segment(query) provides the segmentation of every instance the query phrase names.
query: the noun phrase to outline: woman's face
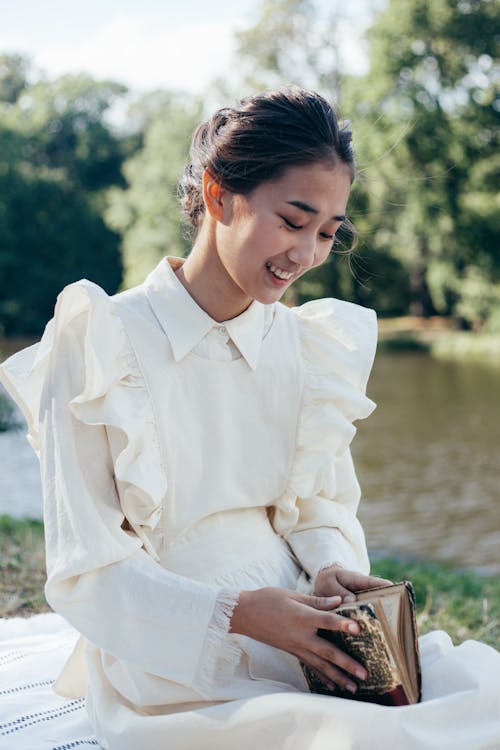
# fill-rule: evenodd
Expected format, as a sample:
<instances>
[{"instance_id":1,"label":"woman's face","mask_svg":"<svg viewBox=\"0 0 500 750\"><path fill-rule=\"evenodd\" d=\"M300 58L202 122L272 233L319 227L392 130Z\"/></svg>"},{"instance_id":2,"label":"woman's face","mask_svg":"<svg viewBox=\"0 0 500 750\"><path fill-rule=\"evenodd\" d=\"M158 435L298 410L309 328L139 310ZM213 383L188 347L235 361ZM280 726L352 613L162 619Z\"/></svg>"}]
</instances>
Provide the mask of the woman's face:
<instances>
[{"instance_id":1,"label":"woman's face","mask_svg":"<svg viewBox=\"0 0 500 750\"><path fill-rule=\"evenodd\" d=\"M324 162L289 168L279 179L260 184L250 195L225 193L222 199L224 206L223 216L216 226L216 248L221 266L234 285L235 295L250 302L255 299L265 304L277 301L294 281L308 270L323 263L331 251L335 233L344 219L352 178L349 168L341 163L333 167Z\"/></svg>"}]
</instances>

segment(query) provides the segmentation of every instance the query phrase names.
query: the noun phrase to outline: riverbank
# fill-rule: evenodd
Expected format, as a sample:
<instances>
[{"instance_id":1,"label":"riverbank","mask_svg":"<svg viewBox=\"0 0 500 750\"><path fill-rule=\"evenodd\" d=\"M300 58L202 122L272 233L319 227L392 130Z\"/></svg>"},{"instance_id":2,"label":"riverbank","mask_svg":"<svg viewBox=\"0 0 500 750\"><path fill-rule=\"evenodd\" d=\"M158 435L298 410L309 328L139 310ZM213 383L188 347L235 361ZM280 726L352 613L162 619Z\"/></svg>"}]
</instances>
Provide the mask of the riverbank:
<instances>
[{"instance_id":1,"label":"riverbank","mask_svg":"<svg viewBox=\"0 0 500 750\"><path fill-rule=\"evenodd\" d=\"M500 579L496 576L481 576L471 571L463 571L441 564L418 561L405 562L391 557L380 557L373 562L373 573L394 580L410 579L415 587L419 629L422 634L435 629L445 629L456 643L471 638L478 639L498 648L500 643ZM11 519L7 516L0 516L0 617L29 616L36 613L49 611L43 592L45 576L43 525L40 521Z\"/></svg>"},{"instance_id":2,"label":"riverbank","mask_svg":"<svg viewBox=\"0 0 500 750\"><path fill-rule=\"evenodd\" d=\"M458 330L455 323L452 319L437 316L426 319L410 316L394 318L379 319L379 351L419 351L426 352L439 359L468 362L477 362L500 366L500 334L469 332Z\"/></svg>"}]
</instances>

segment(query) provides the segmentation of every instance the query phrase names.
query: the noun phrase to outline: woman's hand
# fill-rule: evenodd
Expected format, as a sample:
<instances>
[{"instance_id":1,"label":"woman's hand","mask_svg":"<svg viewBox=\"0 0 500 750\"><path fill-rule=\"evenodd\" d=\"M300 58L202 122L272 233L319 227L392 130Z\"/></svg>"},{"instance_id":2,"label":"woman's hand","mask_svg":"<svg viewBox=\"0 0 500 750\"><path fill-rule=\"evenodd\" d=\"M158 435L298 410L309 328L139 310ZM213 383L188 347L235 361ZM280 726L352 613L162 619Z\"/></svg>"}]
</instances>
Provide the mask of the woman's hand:
<instances>
[{"instance_id":1,"label":"woman's hand","mask_svg":"<svg viewBox=\"0 0 500 750\"><path fill-rule=\"evenodd\" d=\"M339 630L355 633L359 632L359 625L354 621L336 614L331 611L341 603L341 596L325 597L307 595L285 589L268 587L252 591L242 591L232 616L230 632L242 634L292 654L308 666L333 690L337 686L354 693L357 685L349 678L349 674L356 676L360 681L367 678L366 670L357 662L331 643L317 635L317 629Z\"/></svg>"},{"instance_id":2,"label":"woman's hand","mask_svg":"<svg viewBox=\"0 0 500 750\"><path fill-rule=\"evenodd\" d=\"M392 581L373 576L363 575L363 574L345 569L340 566L333 565L320 571L316 577L314 592L315 595L322 597L341 596L343 603L354 602L356 598L354 592L376 587L380 586L391 585Z\"/></svg>"}]
</instances>

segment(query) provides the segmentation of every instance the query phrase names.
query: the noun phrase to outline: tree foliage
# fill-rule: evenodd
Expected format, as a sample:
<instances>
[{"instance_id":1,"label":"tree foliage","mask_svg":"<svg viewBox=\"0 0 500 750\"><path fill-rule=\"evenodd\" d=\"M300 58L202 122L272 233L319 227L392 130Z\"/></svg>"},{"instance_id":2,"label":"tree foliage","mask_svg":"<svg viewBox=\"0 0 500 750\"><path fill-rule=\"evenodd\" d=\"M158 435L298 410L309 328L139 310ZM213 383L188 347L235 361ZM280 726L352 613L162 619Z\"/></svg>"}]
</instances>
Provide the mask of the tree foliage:
<instances>
[{"instance_id":1,"label":"tree foliage","mask_svg":"<svg viewBox=\"0 0 500 750\"><path fill-rule=\"evenodd\" d=\"M27 59L20 55L13 54L11 55L2 54L0 57L0 101L9 104L15 104L22 92L27 86L27 75L29 68L29 63Z\"/></svg>"},{"instance_id":2,"label":"tree foliage","mask_svg":"<svg viewBox=\"0 0 500 750\"><path fill-rule=\"evenodd\" d=\"M351 81L349 102L354 121L359 123L361 161L366 165L369 212L382 218L373 236L374 247L391 253L403 263L411 276L414 311L426 315L437 311L444 314L456 313L468 324L480 322L469 305L462 304L467 279L473 274L492 287L488 296L493 300L499 296L493 289L500 281L498 204L494 189L494 175L498 173L499 70L494 61L495 44L500 32L500 11L498 5L488 0L457 3L453 0L391 0L369 31L371 63L369 75L358 81ZM481 315L484 321L494 310Z\"/></svg>"},{"instance_id":3,"label":"tree foliage","mask_svg":"<svg viewBox=\"0 0 500 750\"><path fill-rule=\"evenodd\" d=\"M63 286L83 277L91 279L113 293L121 282L121 263L118 237L109 230L87 196L79 189L52 178L10 170L0 175L0 302L0 317L4 335L39 335L52 313L56 297Z\"/></svg>"},{"instance_id":4,"label":"tree foliage","mask_svg":"<svg viewBox=\"0 0 500 750\"><path fill-rule=\"evenodd\" d=\"M106 221L123 237L122 247L125 272L124 283L126 287L142 282L145 276L165 254L184 256L191 244L186 231L182 224L178 196L178 182L187 158L192 134L201 117L201 106L199 102L186 96L178 97L162 92L157 92L136 103L134 111L142 113L143 139L142 147L125 162L123 170L127 185L125 189L115 188L110 192Z\"/></svg>"},{"instance_id":5,"label":"tree foliage","mask_svg":"<svg viewBox=\"0 0 500 750\"><path fill-rule=\"evenodd\" d=\"M348 210L361 235L357 250L350 256L338 244L326 265L300 279L290 298L300 301L323 295L339 296L371 306L384 315L405 314L409 309L421 315L454 315L467 327L500 330L500 203L496 192L500 162L498 135L500 74L496 54L500 29L500 6L493 0L378 0L370 4L375 16L367 34L370 68L366 76L347 75L341 59L346 6L315 0L261 0L254 25L236 34L236 57L231 76L208 92L204 102L226 104L231 90L233 98L267 87L291 82L318 90L331 100L342 103L342 115L351 118L359 167ZM97 81L82 75L49 80L34 74L26 57L0 54L0 330L8 334L38 334L51 311L56 293L67 283L86 275L112 293L120 284L124 262L125 286L140 282L163 254L185 255L191 243L180 220L176 186L187 156L191 134L203 114L203 102L190 96L155 90L138 99L128 114L129 134L117 136L105 117L112 103L126 91L114 81Z\"/></svg>"},{"instance_id":6,"label":"tree foliage","mask_svg":"<svg viewBox=\"0 0 500 750\"><path fill-rule=\"evenodd\" d=\"M259 19L255 26L236 33L238 61L243 68L241 76L246 87L254 91L265 86L274 88L285 81L324 92L339 98L341 77L337 25L339 14L335 6L326 14L320 12L314 0L261 0Z\"/></svg>"},{"instance_id":7,"label":"tree foliage","mask_svg":"<svg viewBox=\"0 0 500 750\"><path fill-rule=\"evenodd\" d=\"M498 203L494 186L499 164L498 139L498 67L494 58L500 32L500 7L491 0L389 0L377 15L368 33L370 73L359 78L342 74L336 43L340 34L335 11L326 17L321 3L311 0L263 0L257 24L239 35L239 53L256 80L274 84L292 82L318 89L333 101L342 96L343 110L352 120L360 170L349 208L360 231L359 250L352 263L358 275L350 280L335 255L327 271L303 280L299 295L341 292L358 301L374 305L383 315L406 311L408 304L417 314L457 314L465 324L479 326L493 318L499 296L500 267ZM474 303L479 286L483 290L481 306Z\"/></svg>"},{"instance_id":8,"label":"tree foliage","mask_svg":"<svg viewBox=\"0 0 500 750\"><path fill-rule=\"evenodd\" d=\"M54 81L28 82L29 62L20 56L3 56L0 60L0 331L5 335L39 335L52 312L56 296L64 285L85 275L113 293L121 282L121 261L118 235L107 227L102 218L103 193L111 185L121 181L121 143L103 120L103 115L115 97L124 93L123 87L113 83L95 81L85 76L64 77Z\"/></svg>"}]
</instances>

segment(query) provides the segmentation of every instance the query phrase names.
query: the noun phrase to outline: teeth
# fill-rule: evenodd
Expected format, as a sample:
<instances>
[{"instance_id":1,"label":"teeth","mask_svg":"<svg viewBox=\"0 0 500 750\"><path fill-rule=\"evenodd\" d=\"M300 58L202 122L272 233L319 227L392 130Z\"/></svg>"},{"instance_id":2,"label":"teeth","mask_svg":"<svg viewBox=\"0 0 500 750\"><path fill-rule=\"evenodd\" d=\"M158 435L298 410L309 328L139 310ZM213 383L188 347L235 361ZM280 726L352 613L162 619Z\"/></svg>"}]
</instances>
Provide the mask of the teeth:
<instances>
[{"instance_id":1,"label":"teeth","mask_svg":"<svg viewBox=\"0 0 500 750\"><path fill-rule=\"evenodd\" d=\"M274 275L283 280L288 280L293 277L293 273L284 271L284 270L278 268L269 262L265 265Z\"/></svg>"}]
</instances>

